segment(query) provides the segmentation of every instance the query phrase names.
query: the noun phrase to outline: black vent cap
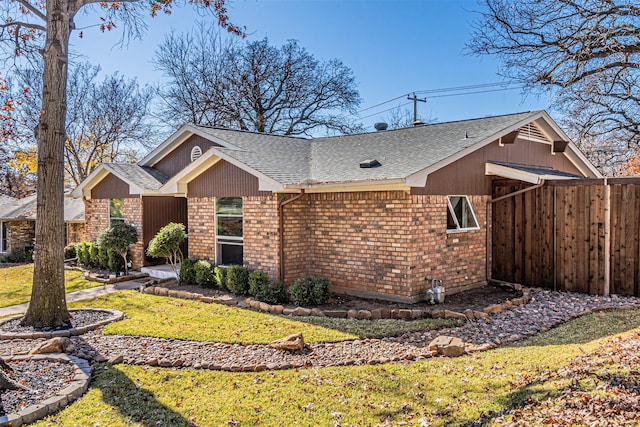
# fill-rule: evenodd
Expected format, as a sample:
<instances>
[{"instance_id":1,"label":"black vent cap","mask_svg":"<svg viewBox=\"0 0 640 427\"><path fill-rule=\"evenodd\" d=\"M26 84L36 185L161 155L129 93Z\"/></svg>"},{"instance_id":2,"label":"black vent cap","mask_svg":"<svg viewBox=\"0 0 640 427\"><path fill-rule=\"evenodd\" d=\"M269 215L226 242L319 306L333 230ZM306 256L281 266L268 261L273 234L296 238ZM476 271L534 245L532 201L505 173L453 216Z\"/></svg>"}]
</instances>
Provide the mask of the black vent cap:
<instances>
[{"instance_id":1,"label":"black vent cap","mask_svg":"<svg viewBox=\"0 0 640 427\"><path fill-rule=\"evenodd\" d=\"M381 166L381 164L378 160L374 159L369 159L371 160L365 160L360 162L359 164L360 168L372 168Z\"/></svg>"}]
</instances>

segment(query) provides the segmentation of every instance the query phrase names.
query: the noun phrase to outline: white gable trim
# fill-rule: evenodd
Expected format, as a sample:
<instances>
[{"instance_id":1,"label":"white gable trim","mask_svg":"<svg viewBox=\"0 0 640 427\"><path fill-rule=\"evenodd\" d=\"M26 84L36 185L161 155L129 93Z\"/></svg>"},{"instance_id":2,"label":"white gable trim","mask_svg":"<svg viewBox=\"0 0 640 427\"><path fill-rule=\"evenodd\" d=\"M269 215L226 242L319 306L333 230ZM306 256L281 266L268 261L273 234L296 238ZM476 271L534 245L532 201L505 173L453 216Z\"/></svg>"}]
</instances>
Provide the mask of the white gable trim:
<instances>
[{"instance_id":1,"label":"white gable trim","mask_svg":"<svg viewBox=\"0 0 640 427\"><path fill-rule=\"evenodd\" d=\"M70 196L74 198L79 198L83 197L88 200L91 199L91 190L99 184L107 175L111 174L126 183L129 187L129 194L144 195L157 195L162 194L157 190L150 190L142 188L129 180L110 167L109 164L100 164L93 172L70 193Z\"/></svg>"},{"instance_id":2,"label":"white gable trim","mask_svg":"<svg viewBox=\"0 0 640 427\"><path fill-rule=\"evenodd\" d=\"M176 148L192 136L196 135L229 149L239 149L239 148L219 138L217 138L203 131L193 124L186 124L182 126L162 143L143 158L139 163L140 166L147 166L152 167L169 154Z\"/></svg>"},{"instance_id":3,"label":"white gable trim","mask_svg":"<svg viewBox=\"0 0 640 427\"><path fill-rule=\"evenodd\" d=\"M472 153L486 146L504 136L519 129L528 123L541 119L545 121L558 135L558 139L562 139L566 141L570 141L568 137L545 111L541 111L533 115L475 144L466 148L443 160L410 175L406 178L406 182L413 187L422 187L426 185L426 180L428 175L455 162ZM586 157L570 142L567 147L574 155L568 155L566 149L564 154L571 163L587 177L594 175L598 178L602 176ZM545 143L545 141L534 140L537 143Z\"/></svg>"},{"instance_id":4,"label":"white gable trim","mask_svg":"<svg viewBox=\"0 0 640 427\"><path fill-rule=\"evenodd\" d=\"M570 177L551 173L547 174L538 174L531 172L521 170L507 166L487 162L485 165L485 175L496 175L505 178L518 180L534 184L540 184L548 180L563 180L578 179L575 177Z\"/></svg>"}]
</instances>

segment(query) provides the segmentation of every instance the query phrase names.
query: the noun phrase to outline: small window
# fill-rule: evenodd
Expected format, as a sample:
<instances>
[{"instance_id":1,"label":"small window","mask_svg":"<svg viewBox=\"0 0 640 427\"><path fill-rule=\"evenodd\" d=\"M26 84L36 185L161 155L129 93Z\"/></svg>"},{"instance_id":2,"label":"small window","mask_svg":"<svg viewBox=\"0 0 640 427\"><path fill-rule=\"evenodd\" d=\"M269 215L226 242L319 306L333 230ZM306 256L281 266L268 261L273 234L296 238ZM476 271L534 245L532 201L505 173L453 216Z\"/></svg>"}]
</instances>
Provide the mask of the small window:
<instances>
[{"instance_id":1,"label":"small window","mask_svg":"<svg viewBox=\"0 0 640 427\"><path fill-rule=\"evenodd\" d=\"M216 198L215 214L216 226L216 260L218 264L225 265L243 265L243 210L241 197L224 197L222 198Z\"/></svg>"},{"instance_id":2,"label":"small window","mask_svg":"<svg viewBox=\"0 0 640 427\"><path fill-rule=\"evenodd\" d=\"M194 146L191 151L191 156L190 154L191 162L197 161L196 160L202 155L202 151L200 147L198 146Z\"/></svg>"},{"instance_id":3,"label":"small window","mask_svg":"<svg viewBox=\"0 0 640 427\"><path fill-rule=\"evenodd\" d=\"M447 212L447 231L450 232L463 231L479 229L479 227L473 210L467 196L447 196L448 211Z\"/></svg>"},{"instance_id":4,"label":"small window","mask_svg":"<svg viewBox=\"0 0 640 427\"><path fill-rule=\"evenodd\" d=\"M6 222L1 222L0 225L0 252L5 253L3 252L7 252L8 248L8 244L7 227Z\"/></svg>"},{"instance_id":5,"label":"small window","mask_svg":"<svg viewBox=\"0 0 640 427\"><path fill-rule=\"evenodd\" d=\"M125 219L124 218L124 199L109 199L109 226L112 226L118 223L124 223Z\"/></svg>"}]
</instances>

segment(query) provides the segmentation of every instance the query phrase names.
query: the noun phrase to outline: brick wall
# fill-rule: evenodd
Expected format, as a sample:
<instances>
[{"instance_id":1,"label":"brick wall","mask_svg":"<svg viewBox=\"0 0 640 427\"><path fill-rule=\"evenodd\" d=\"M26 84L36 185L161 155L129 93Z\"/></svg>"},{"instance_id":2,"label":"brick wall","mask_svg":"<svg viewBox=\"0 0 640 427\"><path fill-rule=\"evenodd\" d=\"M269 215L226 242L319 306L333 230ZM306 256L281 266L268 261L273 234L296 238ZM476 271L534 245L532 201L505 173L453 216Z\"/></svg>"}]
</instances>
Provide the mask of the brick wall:
<instances>
[{"instance_id":1,"label":"brick wall","mask_svg":"<svg viewBox=\"0 0 640 427\"><path fill-rule=\"evenodd\" d=\"M20 220L18 221L7 221L8 252L12 252L23 249L28 246L33 247L35 236L35 221Z\"/></svg>"},{"instance_id":2,"label":"brick wall","mask_svg":"<svg viewBox=\"0 0 640 427\"><path fill-rule=\"evenodd\" d=\"M102 231L109 227L109 199L93 199L89 200L85 200L85 239L88 241L96 241ZM142 232L142 198L124 198L124 214L125 222L134 226L138 231L138 242L130 250L130 256L132 260L132 266L137 269L143 265L144 257L144 248Z\"/></svg>"},{"instance_id":3,"label":"brick wall","mask_svg":"<svg viewBox=\"0 0 640 427\"><path fill-rule=\"evenodd\" d=\"M188 216L188 249L190 258L204 259L213 262L215 261L215 223L214 219L215 205L213 197L198 198L190 197L187 202Z\"/></svg>"},{"instance_id":4,"label":"brick wall","mask_svg":"<svg viewBox=\"0 0 640 427\"><path fill-rule=\"evenodd\" d=\"M66 223L67 231L67 244L80 242L86 240L85 233L85 223Z\"/></svg>"},{"instance_id":5,"label":"brick wall","mask_svg":"<svg viewBox=\"0 0 640 427\"><path fill-rule=\"evenodd\" d=\"M243 252L244 264L251 270L261 270L267 272L271 278L279 278L279 226L278 207L283 195L271 195L269 196L252 196L243 198L243 223L244 245Z\"/></svg>"}]
</instances>

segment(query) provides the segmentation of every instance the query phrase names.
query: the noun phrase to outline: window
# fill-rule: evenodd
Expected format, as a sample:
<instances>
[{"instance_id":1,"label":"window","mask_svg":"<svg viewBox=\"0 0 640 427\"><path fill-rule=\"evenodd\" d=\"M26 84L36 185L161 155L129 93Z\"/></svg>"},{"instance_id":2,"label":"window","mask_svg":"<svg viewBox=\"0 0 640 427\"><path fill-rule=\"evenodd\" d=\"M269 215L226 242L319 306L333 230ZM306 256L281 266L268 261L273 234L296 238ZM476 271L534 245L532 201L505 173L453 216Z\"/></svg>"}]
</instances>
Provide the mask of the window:
<instances>
[{"instance_id":1,"label":"window","mask_svg":"<svg viewBox=\"0 0 640 427\"><path fill-rule=\"evenodd\" d=\"M242 197L224 197L215 199L216 239L216 260L217 264L226 265L242 265L243 261L243 220Z\"/></svg>"},{"instance_id":2,"label":"window","mask_svg":"<svg viewBox=\"0 0 640 427\"><path fill-rule=\"evenodd\" d=\"M112 226L118 223L124 223L124 199L109 199L109 226Z\"/></svg>"},{"instance_id":3,"label":"window","mask_svg":"<svg viewBox=\"0 0 640 427\"><path fill-rule=\"evenodd\" d=\"M8 244L7 227L6 222L0 222L0 252L7 252L8 248Z\"/></svg>"},{"instance_id":4,"label":"window","mask_svg":"<svg viewBox=\"0 0 640 427\"><path fill-rule=\"evenodd\" d=\"M474 212L468 200L467 196L447 196L448 211L447 212L447 231L451 232L473 230L479 228Z\"/></svg>"}]
</instances>

